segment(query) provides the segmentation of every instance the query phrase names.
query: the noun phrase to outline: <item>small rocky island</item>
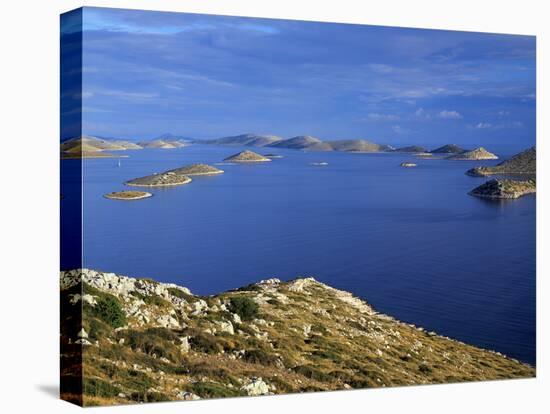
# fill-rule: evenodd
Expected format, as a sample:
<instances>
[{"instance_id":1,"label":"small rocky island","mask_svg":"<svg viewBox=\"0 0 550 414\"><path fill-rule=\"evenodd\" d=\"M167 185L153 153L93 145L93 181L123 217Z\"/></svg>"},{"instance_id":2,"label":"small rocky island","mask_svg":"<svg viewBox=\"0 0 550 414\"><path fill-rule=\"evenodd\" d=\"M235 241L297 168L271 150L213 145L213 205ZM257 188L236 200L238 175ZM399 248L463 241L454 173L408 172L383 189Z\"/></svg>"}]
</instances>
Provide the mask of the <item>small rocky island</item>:
<instances>
[{"instance_id":1,"label":"small rocky island","mask_svg":"<svg viewBox=\"0 0 550 414\"><path fill-rule=\"evenodd\" d=\"M112 192L104 195L105 198L117 200L137 200L151 197L153 195L149 192L137 191L122 191L118 192Z\"/></svg>"},{"instance_id":2,"label":"small rocky island","mask_svg":"<svg viewBox=\"0 0 550 414\"><path fill-rule=\"evenodd\" d=\"M181 174L177 174L171 171L151 175L130 180L124 183L127 185L132 186L154 187L173 186L182 185L190 183L192 179L186 175Z\"/></svg>"},{"instance_id":3,"label":"small rocky island","mask_svg":"<svg viewBox=\"0 0 550 414\"><path fill-rule=\"evenodd\" d=\"M412 168L417 167L417 165L416 163L408 162L404 162L400 164L401 167L408 168Z\"/></svg>"},{"instance_id":4,"label":"small rocky island","mask_svg":"<svg viewBox=\"0 0 550 414\"><path fill-rule=\"evenodd\" d=\"M477 187L469 193L470 195L483 198L496 199L516 199L528 194L536 193L536 184L535 180L528 180L524 181L505 179L492 179Z\"/></svg>"},{"instance_id":5,"label":"small rocky island","mask_svg":"<svg viewBox=\"0 0 550 414\"><path fill-rule=\"evenodd\" d=\"M480 147L473 150L463 152L446 158L446 159L451 160L491 160L498 159L498 156L488 151L484 147Z\"/></svg>"},{"instance_id":6,"label":"small rocky island","mask_svg":"<svg viewBox=\"0 0 550 414\"><path fill-rule=\"evenodd\" d=\"M249 150L245 150L224 159L223 161L230 162L267 162L271 161L271 159Z\"/></svg>"},{"instance_id":7,"label":"small rocky island","mask_svg":"<svg viewBox=\"0 0 550 414\"><path fill-rule=\"evenodd\" d=\"M504 175L536 175L536 147L531 148L513 156L513 157L500 163L495 166L487 166L472 168L466 172L467 175L476 176L485 176L501 174Z\"/></svg>"},{"instance_id":8,"label":"small rocky island","mask_svg":"<svg viewBox=\"0 0 550 414\"><path fill-rule=\"evenodd\" d=\"M534 377L535 368L495 352L482 349L445 337L378 312L367 303L348 292L336 289L308 277L285 282L274 278L212 296L196 296L183 286L83 269L61 272L61 398L86 406L174 400L183 400L320 391Z\"/></svg>"},{"instance_id":9,"label":"small rocky island","mask_svg":"<svg viewBox=\"0 0 550 414\"><path fill-rule=\"evenodd\" d=\"M193 164L175 169L168 171L177 174L182 174L188 176L215 175L224 173L224 171L215 167L206 164L202 164Z\"/></svg>"}]
</instances>

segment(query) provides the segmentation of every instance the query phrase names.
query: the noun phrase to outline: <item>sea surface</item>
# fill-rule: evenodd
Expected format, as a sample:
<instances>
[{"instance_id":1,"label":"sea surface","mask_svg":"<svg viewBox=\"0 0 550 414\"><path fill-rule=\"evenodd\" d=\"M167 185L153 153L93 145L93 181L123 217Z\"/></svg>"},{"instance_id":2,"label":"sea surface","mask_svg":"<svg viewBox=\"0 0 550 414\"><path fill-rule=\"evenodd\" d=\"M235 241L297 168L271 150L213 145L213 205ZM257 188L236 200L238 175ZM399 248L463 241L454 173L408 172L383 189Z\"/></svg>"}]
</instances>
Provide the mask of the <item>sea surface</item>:
<instances>
[{"instance_id":1,"label":"sea surface","mask_svg":"<svg viewBox=\"0 0 550 414\"><path fill-rule=\"evenodd\" d=\"M495 164L499 161L476 161L422 160L406 154L326 153L276 149L252 149L261 153L279 153L285 158L252 165L218 165L224 158L244 148L194 145L179 150L148 149L126 152L129 158L118 159L89 159L82 162L83 199L83 263L85 267L137 277L148 277L189 287L195 294L213 294L271 277L287 280L301 276L310 276L363 298L381 312L471 344L497 351L535 365L535 195L502 202L475 198L466 193L487 179L466 176L463 172L474 166ZM127 189L123 184L126 180L197 162L212 164L226 171L220 176L194 177L191 184L170 188L152 188L153 197L137 201L120 201L104 199L105 193ZM61 161L66 193L61 205L74 205L77 194L69 190L80 182L80 161ZM417 168L400 168L399 163L416 159ZM63 269L72 266L67 256L61 260ZM498 153L503 159L515 153L504 150ZM312 162L328 162L327 166L311 166ZM62 214L70 214L67 207L62 207Z\"/></svg>"}]
</instances>

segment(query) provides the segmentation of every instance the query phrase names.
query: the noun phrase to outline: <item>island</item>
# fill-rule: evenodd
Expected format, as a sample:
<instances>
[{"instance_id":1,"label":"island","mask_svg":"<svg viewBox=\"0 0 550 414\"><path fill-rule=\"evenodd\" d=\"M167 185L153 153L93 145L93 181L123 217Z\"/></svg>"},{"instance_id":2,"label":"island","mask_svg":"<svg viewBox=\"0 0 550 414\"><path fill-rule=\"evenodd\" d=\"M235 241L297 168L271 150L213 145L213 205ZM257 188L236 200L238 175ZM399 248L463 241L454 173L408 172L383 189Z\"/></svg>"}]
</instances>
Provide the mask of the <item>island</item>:
<instances>
[{"instance_id":1,"label":"island","mask_svg":"<svg viewBox=\"0 0 550 414\"><path fill-rule=\"evenodd\" d=\"M412 168L417 167L417 165L416 163L408 162L404 162L400 164L401 167L408 168Z\"/></svg>"},{"instance_id":2,"label":"island","mask_svg":"<svg viewBox=\"0 0 550 414\"><path fill-rule=\"evenodd\" d=\"M87 269L76 269L60 272L61 318L61 397L84 406L229 397L398 386L535 377L535 368L496 352L472 346L378 312L370 304L346 291L336 289L307 276L288 281L272 278L236 289L208 296L195 295L185 286ZM73 390L83 390L82 397Z\"/></svg>"},{"instance_id":3,"label":"island","mask_svg":"<svg viewBox=\"0 0 550 414\"><path fill-rule=\"evenodd\" d=\"M191 178L185 175L181 174L177 174L168 170L167 172L160 173L134 179L125 182L126 185L131 186L155 187L174 186L188 184L193 180Z\"/></svg>"},{"instance_id":4,"label":"island","mask_svg":"<svg viewBox=\"0 0 550 414\"><path fill-rule=\"evenodd\" d=\"M466 161L477 160L491 160L498 159L498 156L488 151L484 147L480 147L473 150L463 152L446 158L448 160L462 160Z\"/></svg>"},{"instance_id":5,"label":"island","mask_svg":"<svg viewBox=\"0 0 550 414\"><path fill-rule=\"evenodd\" d=\"M515 155L511 158L500 163L495 166L487 166L472 168L466 172L467 175L476 176L486 176L499 174L508 175L536 175L536 148L533 147Z\"/></svg>"},{"instance_id":6,"label":"island","mask_svg":"<svg viewBox=\"0 0 550 414\"><path fill-rule=\"evenodd\" d=\"M169 172L177 174L182 174L188 176L215 175L224 173L224 171L215 167L206 164L202 164L198 163L199 164L193 164L175 169L168 171Z\"/></svg>"},{"instance_id":7,"label":"island","mask_svg":"<svg viewBox=\"0 0 550 414\"><path fill-rule=\"evenodd\" d=\"M536 193L536 180L525 180L525 181L505 179L492 179L470 191L469 194L473 196L491 199L516 199L528 194Z\"/></svg>"},{"instance_id":8,"label":"island","mask_svg":"<svg viewBox=\"0 0 550 414\"><path fill-rule=\"evenodd\" d=\"M189 145L189 144L178 139L162 139L158 138L160 139L156 139L149 141L143 141L138 144L144 148L166 149L170 149L181 148Z\"/></svg>"},{"instance_id":9,"label":"island","mask_svg":"<svg viewBox=\"0 0 550 414\"><path fill-rule=\"evenodd\" d=\"M326 162L311 162L310 165L313 166L328 166L328 163Z\"/></svg>"},{"instance_id":10,"label":"island","mask_svg":"<svg viewBox=\"0 0 550 414\"><path fill-rule=\"evenodd\" d=\"M395 152L412 153L424 154L428 153L428 151L425 147L413 145L414 146L408 146L394 149Z\"/></svg>"},{"instance_id":11,"label":"island","mask_svg":"<svg viewBox=\"0 0 550 414\"><path fill-rule=\"evenodd\" d=\"M138 191L122 191L118 192L112 192L104 195L105 198L117 200L137 200L152 197L152 194L148 192Z\"/></svg>"},{"instance_id":12,"label":"island","mask_svg":"<svg viewBox=\"0 0 550 414\"><path fill-rule=\"evenodd\" d=\"M271 159L249 150L245 150L243 151L228 157L222 161L243 163L252 162L267 162L271 161Z\"/></svg>"},{"instance_id":13,"label":"island","mask_svg":"<svg viewBox=\"0 0 550 414\"><path fill-rule=\"evenodd\" d=\"M466 150L454 144L448 144L430 151L430 153L435 154L459 154L465 152L466 152Z\"/></svg>"}]
</instances>

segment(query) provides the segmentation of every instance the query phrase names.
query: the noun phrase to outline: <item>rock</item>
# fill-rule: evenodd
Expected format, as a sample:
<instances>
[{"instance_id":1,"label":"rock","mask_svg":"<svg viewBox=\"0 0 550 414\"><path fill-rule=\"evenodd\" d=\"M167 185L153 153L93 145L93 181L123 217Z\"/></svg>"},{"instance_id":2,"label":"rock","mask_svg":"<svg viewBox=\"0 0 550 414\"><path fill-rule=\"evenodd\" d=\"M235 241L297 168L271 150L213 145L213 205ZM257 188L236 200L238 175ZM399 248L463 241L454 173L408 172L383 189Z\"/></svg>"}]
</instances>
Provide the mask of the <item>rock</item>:
<instances>
[{"instance_id":1,"label":"rock","mask_svg":"<svg viewBox=\"0 0 550 414\"><path fill-rule=\"evenodd\" d=\"M242 321L239 315L235 313L233 313L232 316L233 322L237 323L238 324L242 323Z\"/></svg>"},{"instance_id":2,"label":"rock","mask_svg":"<svg viewBox=\"0 0 550 414\"><path fill-rule=\"evenodd\" d=\"M317 283L317 282L314 278L310 277L306 278L300 278L290 282L287 286L288 290L292 291L297 293L304 292L304 288L305 288L312 285L313 284Z\"/></svg>"},{"instance_id":3,"label":"rock","mask_svg":"<svg viewBox=\"0 0 550 414\"><path fill-rule=\"evenodd\" d=\"M180 343L179 347L182 352L185 353L189 352L191 348L189 343L189 339L186 335L185 337L180 337Z\"/></svg>"},{"instance_id":4,"label":"rock","mask_svg":"<svg viewBox=\"0 0 550 414\"><path fill-rule=\"evenodd\" d=\"M267 384L260 378L252 378L247 384L241 387L241 390L246 392L250 396L265 395L269 393L269 389Z\"/></svg>"},{"instance_id":5,"label":"rock","mask_svg":"<svg viewBox=\"0 0 550 414\"><path fill-rule=\"evenodd\" d=\"M186 391L181 391L177 394L177 398L181 400L189 401L194 400L200 400L201 398L197 395L193 393Z\"/></svg>"},{"instance_id":6,"label":"rock","mask_svg":"<svg viewBox=\"0 0 550 414\"><path fill-rule=\"evenodd\" d=\"M417 167L417 165L416 163L408 162L404 162L400 164L401 167L408 168L412 168Z\"/></svg>"},{"instance_id":7,"label":"rock","mask_svg":"<svg viewBox=\"0 0 550 414\"><path fill-rule=\"evenodd\" d=\"M181 327L179 321L170 315L162 315L156 319L156 321L161 327L168 328L177 328Z\"/></svg>"},{"instance_id":8,"label":"rock","mask_svg":"<svg viewBox=\"0 0 550 414\"><path fill-rule=\"evenodd\" d=\"M89 346L93 345L92 344L89 340L84 338L80 338L73 343L78 344Z\"/></svg>"},{"instance_id":9,"label":"rock","mask_svg":"<svg viewBox=\"0 0 550 414\"><path fill-rule=\"evenodd\" d=\"M78 331L77 337L82 338L88 338L88 334L87 333L84 329L83 327L79 332Z\"/></svg>"},{"instance_id":10,"label":"rock","mask_svg":"<svg viewBox=\"0 0 550 414\"><path fill-rule=\"evenodd\" d=\"M220 332L225 332L232 335L234 334L234 328L231 322L227 321L217 321L216 324L218 327Z\"/></svg>"}]
</instances>

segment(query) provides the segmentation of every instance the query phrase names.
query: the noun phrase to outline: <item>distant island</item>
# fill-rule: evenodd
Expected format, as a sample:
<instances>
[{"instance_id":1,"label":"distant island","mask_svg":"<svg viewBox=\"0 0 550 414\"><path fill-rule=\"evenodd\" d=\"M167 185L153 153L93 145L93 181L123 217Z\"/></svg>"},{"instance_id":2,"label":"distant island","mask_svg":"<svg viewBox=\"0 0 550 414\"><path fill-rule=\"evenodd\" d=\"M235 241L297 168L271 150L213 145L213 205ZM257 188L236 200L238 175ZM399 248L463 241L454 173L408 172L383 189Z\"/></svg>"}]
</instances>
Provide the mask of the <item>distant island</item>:
<instances>
[{"instance_id":1,"label":"distant island","mask_svg":"<svg viewBox=\"0 0 550 414\"><path fill-rule=\"evenodd\" d=\"M152 195L151 193L140 191L122 191L118 192L114 192L110 193L104 195L105 198L117 200L135 200L147 198L151 197Z\"/></svg>"},{"instance_id":2,"label":"distant island","mask_svg":"<svg viewBox=\"0 0 550 414\"><path fill-rule=\"evenodd\" d=\"M425 147L413 145L414 146L409 146L398 148L394 150L395 152L412 153L426 154L428 151Z\"/></svg>"},{"instance_id":3,"label":"distant island","mask_svg":"<svg viewBox=\"0 0 550 414\"><path fill-rule=\"evenodd\" d=\"M150 141L143 141L138 144L143 148L171 149L177 148L181 148L190 145L186 142L182 142L181 140L163 139L157 139Z\"/></svg>"},{"instance_id":4,"label":"distant island","mask_svg":"<svg viewBox=\"0 0 550 414\"><path fill-rule=\"evenodd\" d=\"M535 180L528 180L524 181L505 179L492 179L481 185L470 192L469 194L477 197L493 199L516 199L525 195L537 192L536 191L536 184Z\"/></svg>"},{"instance_id":5,"label":"distant island","mask_svg":"<svg viewBox=\"0 0 550 414\"><path fill-rule=\"evenodd\" d=\"M283 140L283 138L273 135L261 135L250 133L246 133L248 134L244 134L209 140L196 140L197 143L209 144L224 145L247 146L263 147Z\"/></svg>"},{"instance_id":6,"label":"distant island","mask_svg":"<svg viewBox=\"0 0 550 414\"><path fill-rule=\"evenodd\" d=\"M448 144L433 150L429 153L436 154L459 154L465 152L466 152L466 150L454 144Z\"/></svg>"},{"instance_id":7,"label":"distant island","mask_svg":"<svg viewBox=\"0 0 550 414\"><path fill-rule=\"evenodd\" d=\"M206 297L195 295L183 286L85 269L61 271L61 394L64 399L81 398L78 402L86 406L158 401L183 400L396 386L535 377L535 368L498 353L466 344L377 312L371 305L348 292L336 289L307 276L286 282L272 278L237 289ZM83 396L77 396L73 389L83 389ZM81 312L82 318L74 318L76 311Z\"/></svg>"},{"instance_id":8,"label":"distant island","mask_svg":"<svg viewBox=\"0 0 550 414\"><path fill-rule=\"evenodd\" d=\"M498 159L498 156L488 151L484 147L480 147L473 150L463 152L446 158L446 159L451 160L489 160Z\"/></svg>"},{"instance_id":9,"label":"distant island","mask_svg":"<svg viewBox=\"0 0 550 414\"><path fill-rule=\"evenodd\" d=\"M515 155L511 158L500 163L495 166L488 166L472 168L465 173L472 176L486 176L499 174L520 175L536 175L536 148L533 147Z\"/></svg>"},{"instance_id":10,"label":"distant island","mask_svg":"<svg viewBox=\"0 0 550 414\"><path fill-rule=\"evenodd\" d=\"M401 167L408 168L412 168L417 167L417 165L416 163L408 162L404 162L400 164Z\"/></svg>"},{"instance_id":11,"label":"distant island","mask_svg":"<svg viewBox=\"0 0 550 414\"><path fill-rule=\"evenodd\" d=\"M228 157L224 159L224 161L231 162L267 162L271 161L271 159L249 150L243 151Z\"/></svg>"}]
</instances>

